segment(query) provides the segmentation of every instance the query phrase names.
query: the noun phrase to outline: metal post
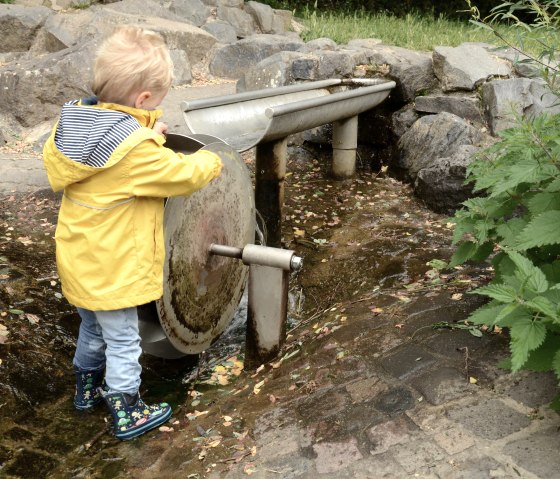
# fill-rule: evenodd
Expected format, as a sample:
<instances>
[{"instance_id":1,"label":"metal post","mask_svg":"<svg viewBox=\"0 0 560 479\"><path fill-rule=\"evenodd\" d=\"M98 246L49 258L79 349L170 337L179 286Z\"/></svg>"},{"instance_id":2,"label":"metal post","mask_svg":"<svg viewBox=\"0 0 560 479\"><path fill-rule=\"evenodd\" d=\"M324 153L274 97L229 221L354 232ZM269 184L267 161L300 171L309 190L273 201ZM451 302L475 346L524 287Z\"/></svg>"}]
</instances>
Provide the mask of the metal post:
<instances>
[{"instance_id":1,"label":"metal post","mask_svg":"<svg viewBox=\"0 0 560 479\"><path fill-rule=\"evenodd\" d=\"M279 268L256 265L250 265L248 288L248 296L249 300L247 316L247 326L245 360L246 369L253 369L275 358L278 354L285 340L287 309L287 301L290 272Z\"/></svg>"},{"instance_id":2,"label":"metal post","mask_svg":"<svg viewBox=\"0 0 560 479\"><path fill-rule=\"evenodd\" d=\"M263 218L266 230L267 246L281 247L281 237L282 215L284 199L284 183L286 171L287 153L287 137L276 141L259 144L256 149L255 197L255 205L257 210Z\"/></svg>"},{"instance_id":3,"label":"metal post","mask_svg":"<svg viewBox=\"0 0 560 479\"><path fill-rule=\"evenodd\" d=\"M332 143L333 151L332 174L336 179L344 179L353 177L355 173L356 154L358 131L358 116L354 116L349 118L333 122L333 138Z\"/></svg>"}]
</instances>

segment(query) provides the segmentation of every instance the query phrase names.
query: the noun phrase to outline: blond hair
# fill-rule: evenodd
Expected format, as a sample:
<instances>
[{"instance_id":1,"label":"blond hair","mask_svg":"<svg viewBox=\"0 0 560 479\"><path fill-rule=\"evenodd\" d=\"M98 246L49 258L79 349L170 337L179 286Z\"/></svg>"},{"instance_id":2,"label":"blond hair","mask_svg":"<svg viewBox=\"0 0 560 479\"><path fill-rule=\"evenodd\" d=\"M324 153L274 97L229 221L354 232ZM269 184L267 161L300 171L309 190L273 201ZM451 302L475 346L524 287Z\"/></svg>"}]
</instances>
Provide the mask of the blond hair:
<instances>
[{"instance_id":1,"label":"blond hair","mask_svg":"<svg viewBox=\"0 0 560 479\"><path fill-rule=\"evenodd\" d=\"M133 26L125 26L118 29L102 43L98 50L94 66L92 91L101 102L117 103L127 105L132 95L146 91L156 93L168 91L173 79L173 64L162 36L152 31Z\"/></svg>"}]
</instances>

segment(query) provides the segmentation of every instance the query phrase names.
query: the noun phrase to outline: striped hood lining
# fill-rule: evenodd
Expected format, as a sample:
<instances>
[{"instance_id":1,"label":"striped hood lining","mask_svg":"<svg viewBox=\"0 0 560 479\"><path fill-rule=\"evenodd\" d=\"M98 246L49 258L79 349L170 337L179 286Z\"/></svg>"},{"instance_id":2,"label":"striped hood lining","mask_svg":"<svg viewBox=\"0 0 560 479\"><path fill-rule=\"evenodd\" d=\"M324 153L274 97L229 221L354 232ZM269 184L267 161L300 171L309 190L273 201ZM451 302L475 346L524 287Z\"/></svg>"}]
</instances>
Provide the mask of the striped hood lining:
<instances>
[{"instance_id":1,"label":"striped hood lining","mask_svg":"<svg viewBox=\"0 0 560 479\"><path fill-rule=\"evenodd\" d=\"M128 136L141 127L140 123L131 115L118 111L81 105L79 100L75 100L66 103L63 107L58 125L55 133L54 142L58 150L73 161L90 167L101 168L106 164L115 150Z\"/></svg>"}]
</instances>

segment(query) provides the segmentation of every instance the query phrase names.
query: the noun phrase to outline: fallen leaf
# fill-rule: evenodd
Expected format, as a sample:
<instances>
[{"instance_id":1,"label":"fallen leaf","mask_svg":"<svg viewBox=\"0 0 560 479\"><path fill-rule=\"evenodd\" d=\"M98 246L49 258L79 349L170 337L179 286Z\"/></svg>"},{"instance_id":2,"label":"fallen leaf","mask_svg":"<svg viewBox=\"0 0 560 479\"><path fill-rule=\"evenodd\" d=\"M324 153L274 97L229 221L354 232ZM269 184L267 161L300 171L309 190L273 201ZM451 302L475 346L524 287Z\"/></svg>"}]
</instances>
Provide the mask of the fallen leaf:
<instances>
[{"instance_id":1,"label":"fallen leaf","mask_svg":"<svg viewBox=\"0 0 560 479\"><path fill-rule=\"evenodd\" d=\"M462 299L463 295L462 293L456 293L451 296L451 298L452 300L457 301Z\"/></svg>"},{"instance_id":2,"label":"fallen leaf","mask_svg":"<svg viewBox=\"0 0 560 479\"><path fill-rule=\"evenodd\" d=\"M159 429L159 431L164 432L173 432L174 430L173 428L166 426L161 426Z\"/></svg>"},{"instance_id":3,"label":"fallen leaf","mask_svg":"<svg viewBox=\"0 0 560 479\"><path fill-rule=\"evenodd\" d=\"M473 377L469 377L469 383L472 384L477 384L478 380L477 379Z\"/></svg>"}]
</instances>

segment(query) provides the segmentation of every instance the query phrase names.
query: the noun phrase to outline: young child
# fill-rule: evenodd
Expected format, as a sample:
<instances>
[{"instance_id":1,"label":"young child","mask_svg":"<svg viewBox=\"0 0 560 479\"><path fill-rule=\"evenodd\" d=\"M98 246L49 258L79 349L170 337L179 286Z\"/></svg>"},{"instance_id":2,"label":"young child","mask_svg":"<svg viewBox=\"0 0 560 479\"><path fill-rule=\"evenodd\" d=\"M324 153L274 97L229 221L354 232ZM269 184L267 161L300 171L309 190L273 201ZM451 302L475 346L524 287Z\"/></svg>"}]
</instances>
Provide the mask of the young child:
<instances>
[{"instance_id":1,"label":"young child","mask_svg":"<svg viewBox=\"0 0 560 479\"><path fill-rule=\"evenodd\" d=\"M139 396L141 366L139 362L141 351L136 306L158 299L163 295L163 264L164 260L163 219L164 197L188 195L201 188L220 174L222 163L217 155L203 150L190 155L177 154L164 146L167 125L157 122L162 112L156 109L169 90L172 80L172 63L163 39L158 34L135 27L122 27L99 47L94 67L93 91L96 97L66 103L51 136L44 146L44 161L50 183L54 191L64 190L55 238L57 262L63 293L70 303L77 307L81 322L75 355L73 361L77 382L74 404L78 410L87 410L104 400L113 416L115 437L124 440L134 438L168 420L172 409L166 402L147 406Z\"/></svg>"}]
</instances>

